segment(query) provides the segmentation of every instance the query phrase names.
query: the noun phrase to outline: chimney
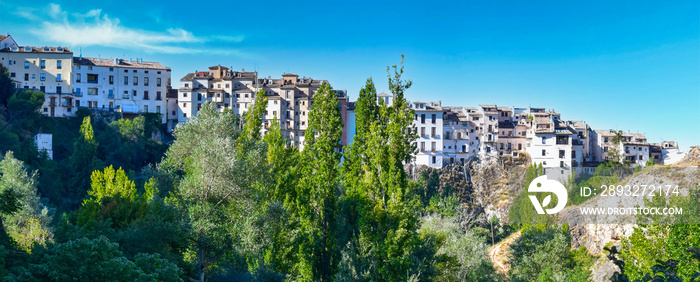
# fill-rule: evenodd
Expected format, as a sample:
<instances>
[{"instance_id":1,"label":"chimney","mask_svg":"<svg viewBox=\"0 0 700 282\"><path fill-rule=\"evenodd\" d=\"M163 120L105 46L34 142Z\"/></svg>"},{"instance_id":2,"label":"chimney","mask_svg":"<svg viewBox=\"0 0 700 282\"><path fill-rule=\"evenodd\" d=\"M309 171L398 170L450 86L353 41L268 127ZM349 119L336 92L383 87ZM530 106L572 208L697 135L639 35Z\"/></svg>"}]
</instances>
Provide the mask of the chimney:
<instances>
[{"instance_id":1,"label":"chimney","mask_svg":"<svg viewBox=\"0 0 700 282\"><path fill-rule=\"evenodd\" d=\"M130 57L129 62L132 63L132 58L131 59Z\"/></svg>"}]
</instances>

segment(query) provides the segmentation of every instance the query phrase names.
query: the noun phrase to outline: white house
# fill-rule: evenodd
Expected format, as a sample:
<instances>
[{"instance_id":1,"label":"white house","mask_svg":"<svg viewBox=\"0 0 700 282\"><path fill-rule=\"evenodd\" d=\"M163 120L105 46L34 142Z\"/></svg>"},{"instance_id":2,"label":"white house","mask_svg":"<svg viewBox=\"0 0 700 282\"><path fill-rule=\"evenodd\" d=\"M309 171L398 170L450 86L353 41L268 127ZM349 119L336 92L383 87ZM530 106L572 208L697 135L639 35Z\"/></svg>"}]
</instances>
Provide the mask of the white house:
<instances>
[{"instance_id":1,"label":"white house","mask_svg":"<svg viewBox=\"0 0 700 282\"><path fill-rule=\"evenodd\" d=\"M162 124L167 122L167 104L166 97L171 77L171 70L156 62L145 62L141 59L134 60L75 57L73 61L73 90L75 98L75 106L108 111L117 111L126 114L155 113L162 114Z\"/></svg>"},{"instance_id":2,"label":"white house","mask_svg":"<svg viewBox=\"0 0 700 282\"><path fill-rule=\"evenodd\" d=\"M413 123L419 136L416 142L418 152L415 157L415 164L420 165L425 165L436 168L442 168L443 164L443 160L446 156L443 152L443 110L440 103L413 102L412 105L415 112L415 117Z\"/></svg>"},{"instance_id":3,"label":"white house","mask_svg":"<svg viewBox=\"0 0 700 282\"><path fill-rule=\"evenodd\" d=\"M46 152L47 155L49 159L53 159L52 137L52 134L42 133L38 133L38 134L34 136L34 140L39 152Z\"/></svg>"}]
</instances>

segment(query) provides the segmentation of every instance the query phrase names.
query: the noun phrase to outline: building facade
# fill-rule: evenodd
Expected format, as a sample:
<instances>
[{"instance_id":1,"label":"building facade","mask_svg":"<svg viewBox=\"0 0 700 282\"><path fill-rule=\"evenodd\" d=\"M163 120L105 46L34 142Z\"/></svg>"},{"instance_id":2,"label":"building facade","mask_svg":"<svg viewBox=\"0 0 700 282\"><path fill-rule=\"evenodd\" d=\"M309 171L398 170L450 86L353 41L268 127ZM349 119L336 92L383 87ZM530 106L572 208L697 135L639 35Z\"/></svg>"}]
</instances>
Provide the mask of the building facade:
<instances>
[{"instance_id":1,"label":"building facade","mask_svg":"<svg viewBox=\"0 0 700 282\"><path fill-rule=\"evenodd\" d=\"M257 72L235 71L221 65L210 67L208 71L198 71L188 74L180 80L177 99L178 109L178 122L185 122L196 116L203 103L209 101L215 103L218 110L231 109L235 114L243 115L254 105L256 92L263 90L268 99L266 110L263 116L263 134L267 134L267 130L274 120L278 121L283 134L291 145L303 148L304 144L305 132L308 127L308 116L313 100L313 96L323 83L329 81L303 77L293 74L283 74L281 79L265 78L259 78ZM349 99L345 90L333 90L337 96L344 126L341 142L342 147L350 143L347 132Z\"/></svg>"},{"instance_id":2,"label":"building facade","mask_svg":"<svg viewBox=\"0 0 700 282\"><path fill-rule=\"evenodd\" d=\"M75 111L74 98L71 81L73 53L67 47L48 47L18 46L9 36L0 41L0 46L8 46L0 49L0 62L7 68L11 78L17 87L29 90L40 91L45 94L45 101L41 109L42 115L61 117L74 115Z\"/></svg>"},{"instance_id":3,"label":"building facade","mask_svg":"<svg viewBox=\"0 0 700 282\"><path fill-rule=\"evenodd\" d=\"M73 92L76 107L87 107L92 109L112 111L135 115L146 113L157 113L162 115L162 124L167 122L167 106L166 97L170 80L171 70L156 62L145 62L141 60L108 59L77 57L73 59Z\"/></svg>"}]
</instances>

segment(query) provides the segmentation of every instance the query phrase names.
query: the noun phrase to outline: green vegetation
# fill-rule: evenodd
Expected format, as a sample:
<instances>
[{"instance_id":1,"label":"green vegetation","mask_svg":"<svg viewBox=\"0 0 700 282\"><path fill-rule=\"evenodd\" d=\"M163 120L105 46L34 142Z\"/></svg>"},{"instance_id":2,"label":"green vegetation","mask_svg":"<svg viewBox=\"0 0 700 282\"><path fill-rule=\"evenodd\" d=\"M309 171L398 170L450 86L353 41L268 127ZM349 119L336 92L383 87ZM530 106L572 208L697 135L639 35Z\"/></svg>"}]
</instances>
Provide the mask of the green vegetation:
<instances>
[{"instance_id":1,"label":"green vegetation","mask_svg":"<svg viewBox=\"0 0 700 282\"><path fill-rule=\"evenodd\" d=\"M162 126L158 114L126 119L79 108L76 117L62 118L41 117L38 113L44 94L14 90L5 70L0 77L0 262L0 278L10 281L76 280L163 281L210 280L277 281L455 281L587 280L593 259L585 249L572 250L569 228L552 225L553 217L535 215L525 192L518 195L508 219L500 218L477 204L465 168L421 171L411 180L404 166L415 152L414 113L403 94L413 83L403 79L403 65L388 67L388 87L395 98L391 105L378 101L374 81L368 78L356 104L356 135L352 146L340 148L342 122L336 94L326 82L315 93L302 151L288 143L275 116L263 134L266 92L257 92L255 106L242 118L229 110L219 111L213 103L205 103L196 118L175 128L173 144L159 143ZM654 256L679 261L678 277L689 277L698 266L684 250L698 244L696 227L642 228L624 244L624 259L637 255L641 260L624 268L633 277L650 267ZM523 226L522 236L511 247L511 272L499 274L488 257L487 249ZM609 181L616 182L620 175L601 167L592 177L572 178L569 184L595 185ZM49 159L33 145L33 136L39 132L54 134L54 159ZM542 167L531 166L526 172L523 188L544 171ZM663 249L653 249L648 233L671 242ZM699 194L679 202L697 212Z\"/></svg>"}]
</instances>

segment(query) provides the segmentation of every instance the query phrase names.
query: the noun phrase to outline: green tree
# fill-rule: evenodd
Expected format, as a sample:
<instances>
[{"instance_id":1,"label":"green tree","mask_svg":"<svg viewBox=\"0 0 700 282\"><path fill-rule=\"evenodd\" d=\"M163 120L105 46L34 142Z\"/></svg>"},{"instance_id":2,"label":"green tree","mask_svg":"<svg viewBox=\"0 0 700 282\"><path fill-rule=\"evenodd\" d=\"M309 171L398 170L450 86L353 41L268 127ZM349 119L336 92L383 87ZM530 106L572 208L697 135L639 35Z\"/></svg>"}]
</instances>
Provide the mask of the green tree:
<instances>
[{"instance_id":1,"label":"green tree","mask_svg":"<svg viewBox=\"0 0 700 282\"><path fill-rule=\"evenodd\" d=\"M65 205L78 207L80 200L84 197L86 192L90 186L90 176L94 170L102 169L102 163L97 157L98 144L95 140L90 115L84 118L80 128L80 134L78 138L75 142L73 152L69 159L70 171L71 176L69 180L69 189Z\"/></svg>"},{"instance_id":2,"label":"green tree","mask_svg":"<svg viewBox=\"0 0 700 282\"><path fill-rule=\"evenodd\" d=\"M244 131L243 134L245 139L250 140L259 140L261 136L261 132L263 116L266 111L267 107L267 103L268 99L264 89L260 89L256 94L254 103L253 108L248 110L245 117Z\"/></svg>"},{"instance_id":3,"label":"green tree","mask_svg":"<svg viewBox=\"0 0 700 282\"><path fill-rule=\"evenodd\" d=\"M336 220L339 167L341 155L338 151L343 127L336 93L332 91L331 86L324 82L314 95L314 102L309 113L309 126L306 132L305 140L306 144L302 153L301 176L296 191L296 202L293 211L298 217L300 221L299 231L301 234L297 241L299 259L295 269L301 280L330 280L333 274L337 259L334 252L336 241L337 224Z\"/></svg>"},{"instance_id":4,"label":"green tree","mask_svg":"<svg viewBox=\"0 0 700 282\"><path fill-rule=\"evenodd\" d=\"M261 244L245 239L253 236L255 219L264 212L263 197L268 191L270 184L264 144L239 138L241 134L238 118L231 111L218 112L212 103L205 103L197 118L179 126L175 132L176 140L166 154L165 167L183 173L183 178L177 183L176 198L187 214L198 259L200 280L204 280L205 270L216 270L220 263L237 252L254 256L259 254Z\"/></svg>"},{"instance_id":5,"label":"green tree","mask_svg":"<svg viewBox=\"0 0 700 282\"><path fill-rule=\"evenodd\" d=\"M172 263L156 255L144 254L137 254L133 260L129 260L119 249L117 244L110 241L104 235L94 239L82 238L59 244L52 244L46 249L32 255L31 260L27 265L19 268L11 275L5 279L11 281L69 281L73 280L90 281L181 281L182 270Z\"/></svg>"},{"instance_id":6,"label":"green tree","mask_svg":"<svg viewBox=\"0 0 700 282\"><path fill-rule=\"evenodd\" d=\"M355 249L360 271L360 278L366 280L399 281L410 279L428 279L430 270L423 268L431 266L420 264L431 252L423 248L420 235L417 231L420 225L416 215L419 203L414 199L403 164L409 162L416 147L411 143L416 137L412 122L415 114L404 97L404 91L411 86L412 82L402 80L403 67L392 66L393 74L389 73L389 88L394 98L392 106L380 103L376 112L372 110L358 110L357 123L369 129L358 130L355 140L362 140L364 148L359 147L350 149L356 156L347 157L355 163L345 171L346 185L346 198L356 209L357 218L346 219L356 224L357 231L348 245L350 249ZM370 80L364 89L365 93L372 93L373 86ZM365 104L370 105L369 98ZM350 253L346 248L343 252Z\"/></svg>"},{"instance_id":7,"label":"green tree","mask_svg":"<svg viewBox=\"0 0 700 282\"><path fill-rule=\"evenodd\" d=\"M510 247L510 262L511 268L509 272L511 281L587 281L590 274L589 265L584 265L581 261L577 260L575 254L571 252L571 237L567 226L562 227L541 225L535 225L531 226L527 226L523 229L521 237L516 240Z\"/></svg>"},{"instance_id":8,"label":"green tree","mask_svg":"<svg viewBox=\"0 0 700 282\"><path fill-rule=\"evenodd\" d=\"M10 236L20 247L26 251L30 251L34 244L44 245L52 240L53 234L50 225L51 219L48 208L43 205L37 192L36 183L36 173L29 173L25 170L23 162L14 158L13 152L10 151L0 163L0 193L8 190L16 192L19 205L15 212L1 215L3 224Z\"/></svg>"}]
</instances>

